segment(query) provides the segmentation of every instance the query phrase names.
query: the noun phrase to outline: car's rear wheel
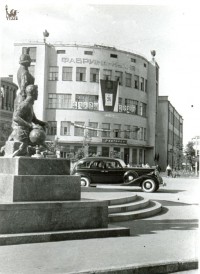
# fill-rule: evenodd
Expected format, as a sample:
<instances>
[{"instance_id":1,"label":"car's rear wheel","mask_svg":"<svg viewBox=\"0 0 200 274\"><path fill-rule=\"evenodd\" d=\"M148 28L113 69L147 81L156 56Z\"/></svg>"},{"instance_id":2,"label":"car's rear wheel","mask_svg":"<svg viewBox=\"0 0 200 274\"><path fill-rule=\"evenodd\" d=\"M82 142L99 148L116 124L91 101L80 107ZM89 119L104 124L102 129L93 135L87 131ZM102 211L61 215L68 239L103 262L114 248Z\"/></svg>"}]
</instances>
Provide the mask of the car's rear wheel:
<instances>
[{"instance_id":1,"label":"car's rear wheel","mask_svg":"<svg viewBox=\"0 0 200 274\"><path fill-rule=\"evenodd\" d=\"M151 193L152 192L156 191L157 184L151 179L147 179L143 181L141 186L142 190L142 191Z\"/></svg>"},{"instance_id":2,"label":"car's rear wheel","mask_svg":"<svg viewBox=\"0 0 200 274\"><path fill-rule=\"evenodd\" d=\"M81 186L85 187L89 187L90 186L90 182L89 178L85 177L81 177Z\"/></svg>"},{"instance_id":3,"label":"car's rear wheel","mask_svg":"<svg viewBox=\"0 0 200 274\"><path fill-rule=\"evenodd\" d=\"M126 173L125 172L124 179L124 183L128 183L137 178L138 178L138 176L137 172L131 171Z\"/></svg>"}]
</instances>

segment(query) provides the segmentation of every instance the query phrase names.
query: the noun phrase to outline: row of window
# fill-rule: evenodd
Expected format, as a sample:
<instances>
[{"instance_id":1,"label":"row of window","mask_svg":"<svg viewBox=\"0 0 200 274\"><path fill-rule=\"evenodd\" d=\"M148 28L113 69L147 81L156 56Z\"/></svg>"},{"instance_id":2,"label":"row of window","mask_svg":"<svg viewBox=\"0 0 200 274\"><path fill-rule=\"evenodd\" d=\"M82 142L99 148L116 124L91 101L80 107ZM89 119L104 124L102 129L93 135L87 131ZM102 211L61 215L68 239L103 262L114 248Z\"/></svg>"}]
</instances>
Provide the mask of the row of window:
<instances>
[{"instance_id":1,"label":"row of window","mask_svg":"<svg viewBox=\"0 0 200 274\"><path fill-rule=\"evenodd\" d=\"M169 122L177 129L181 132L182 132L182 124L180 120L176 117L172 111L169 111Z\"/></svg>"},{"instance_id":2,"label":"row of window","mask_svg":"<svg viewBox=\"0 0 200 274\"><path fill-rule=\"evenodd\" d=\"M86 138L97 137L108 138L121 138L128 139L143 140L147 140L147 137L146 128L138 127L130 125L124 125L122 130L122 125L120 124L113 124L112 130L111 128L111 124L109 123L103 123L101 124L101 128L99 128L99 123L97 122L89 122L89 123L86 129L85 126L85 122L80 121L76 121L73 125L70 121L61 121L60 128L60 135L63 136L82 136ZM57 129L57 121L50 121L48 122L49 126L47 134L50 135L56 135L58 134ZM74 133L73 131L74 128Z\"/></svg>"},{"instance_id":3,"label":"row of window","mask_svg":"<svg viewBox=\"0 0 200 274\"><path fill-rule=\"evenodd\" d=\"M36 54L37 48L35 47L29 47L29 54L31 58L32 62L36 62ZM90 50L88 50L84 51L85 56L86 55L88 55L92 56L94 52ZM56 53L59 54L66 54L66 50L57 50ZM110 58L113 58L118 59L118 55L116 54L111 53L110 56ZM130 61L135 63L137 62L136 58L130 58ZM27 48L28 47L23 47L22 49L22 53L26 53L25 52ZM144 67L147 67L147 64L145 63L143 63Z\"/></svg>"},{"instance_id":4,"label":"row of window","mask_svg":"<svg viewBox=\"0 0 200 274\"><path fill-rule=\"evenodd\" d=\"M180 138L180 136L176 134L171 130L169 130L169 136L168 143L173 146L174 146L179 143L182 144L182 138Z\"/></svg>"},{"instance_id":5,"label":"row of window","mask_svg":"<svg viewBox=\"0 0 200 274\"><path fill-rule=\"evenodd\" d=\"M94 95L76 94L75 96L75 100L73 103L72 98L72 94L59 94L52 93L48 94L48 108L65 109L70 109L91 110L98 110L99 108L99 97L98 95ZM138 115L145 117L147 116L147 104L135 100L129 99L125 99L123 100L120 96L119 98L118 111L121 112L133 114Z\"/></svg>"},{"instance_id":6,"label":"row of window","mask_svg":"<svg viewBox=\"0 0 200 274\"><path fill-rule=\"evenodd\" d=\"M130 73L125 72L125 76L122 71L115 71L114 76L113 78L113 72L112 70L104 69L103 72L103 79L106 80L111 80L113 79L117 81L118 80L120 85L124 85L127 87L133 87L136 89L147 92L147 81L144 77L140 77L137 75L133 75ZM72 81L73 79L73 67L62 67L62 81ZM59 67L57 66L50 66L49 69L49 78L47 78L51 81L58 81L59 79ZM85 82L86 80L86 67L76 67L76 81L80 81ZM100 70L97 68L90 68L90 82L100 83L99 82L99 78Z\"/></svg>"}]
</instances>

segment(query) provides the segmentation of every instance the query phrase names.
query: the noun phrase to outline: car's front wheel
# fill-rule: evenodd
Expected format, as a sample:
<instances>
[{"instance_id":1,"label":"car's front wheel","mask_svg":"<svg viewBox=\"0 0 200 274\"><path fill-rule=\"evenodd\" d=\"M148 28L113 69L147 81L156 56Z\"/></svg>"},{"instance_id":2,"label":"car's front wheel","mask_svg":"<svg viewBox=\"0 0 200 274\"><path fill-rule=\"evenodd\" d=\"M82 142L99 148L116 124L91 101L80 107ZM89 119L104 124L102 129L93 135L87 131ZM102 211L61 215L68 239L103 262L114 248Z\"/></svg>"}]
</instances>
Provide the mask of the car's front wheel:
<instances>
[{"instance_id":1,"label":"car's front wheel","mask_svg":"<svg viewBox=\"0 0 200 274\"><path fill-rule=\"evenodd\" d=\"M143 181L141 186L142 190L142 191L151 193L152 192L156 191L157 186L155 182L151 179L147 179Z\"/></svg>"},{"instance_id":2,"label":"car's front wheel","mask_svg":"<svg viewBox=\"0 0 200 274\"><path fill-rule=\"evenodd\" d=\"M90 186L90 182L89 178L85 177L81 177L81 186L85 187L89 187Z\"/></svg>"}]
</instances>

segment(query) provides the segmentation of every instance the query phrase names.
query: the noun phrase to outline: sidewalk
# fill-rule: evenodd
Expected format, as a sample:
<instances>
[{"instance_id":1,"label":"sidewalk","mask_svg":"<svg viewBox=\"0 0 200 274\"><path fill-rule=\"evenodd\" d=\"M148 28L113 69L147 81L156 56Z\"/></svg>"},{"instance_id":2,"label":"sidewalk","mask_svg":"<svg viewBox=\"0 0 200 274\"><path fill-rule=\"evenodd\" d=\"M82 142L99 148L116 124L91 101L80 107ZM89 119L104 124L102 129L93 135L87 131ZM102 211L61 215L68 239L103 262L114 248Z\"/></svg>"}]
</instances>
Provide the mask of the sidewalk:
<instances>
[{"instance_id":1,"label":"sidewalk","mask_svg":"<svg viewBox=\"0 0 200 274\"><path fill-rule=\"evenodd\" d=\"M169 193L162 192L150 195L139 191L138 195L148 195L151 199L155 199L163 204L164 208L161 214L151 218L119 223L110 224L110 226L128 226L131 230L131 236L127 237L79 240L33 244L6 246L0 246L0 273L4 274L9 273L31 274L34 273L72 273L76 274L81 273L105 273L125 274L134 273L141 274L178 272L178 271L197 268L197 262L198 252L197 248L198 242L198 206L190 198L190 203L180 201L173 195L173 200L169 201ZM116 195L130 195L131 191L115 192L112 191L112 198ZM91 200L94 196L94 190L91 194ZM95 192L95 200L99 194Z\"/></svg>"}]
</instances>

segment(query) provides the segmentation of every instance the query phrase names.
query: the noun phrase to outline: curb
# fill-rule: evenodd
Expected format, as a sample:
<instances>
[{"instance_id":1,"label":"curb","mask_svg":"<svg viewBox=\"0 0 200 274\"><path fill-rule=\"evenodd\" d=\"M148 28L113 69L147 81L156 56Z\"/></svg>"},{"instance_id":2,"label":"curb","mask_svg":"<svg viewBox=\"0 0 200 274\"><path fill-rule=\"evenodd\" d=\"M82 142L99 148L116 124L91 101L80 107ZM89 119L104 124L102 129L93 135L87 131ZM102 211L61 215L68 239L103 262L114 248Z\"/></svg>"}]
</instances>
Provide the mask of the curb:
<instances>
[{"instance_id":1,"label":"curb","mask_svg":"<svg viewBox=\"0 0 200 274\"><path fill-rule=\"evenodd\" d=\"M162 262L153 264L133 265L131 265L119 268L115 268L96 270L81 271L71 272L67 273L70 274L164 274L190 270L198 269L198 261L199 260L196 259L192 260L182 261L178 261Z\"/></svg>"}]
</instances>

